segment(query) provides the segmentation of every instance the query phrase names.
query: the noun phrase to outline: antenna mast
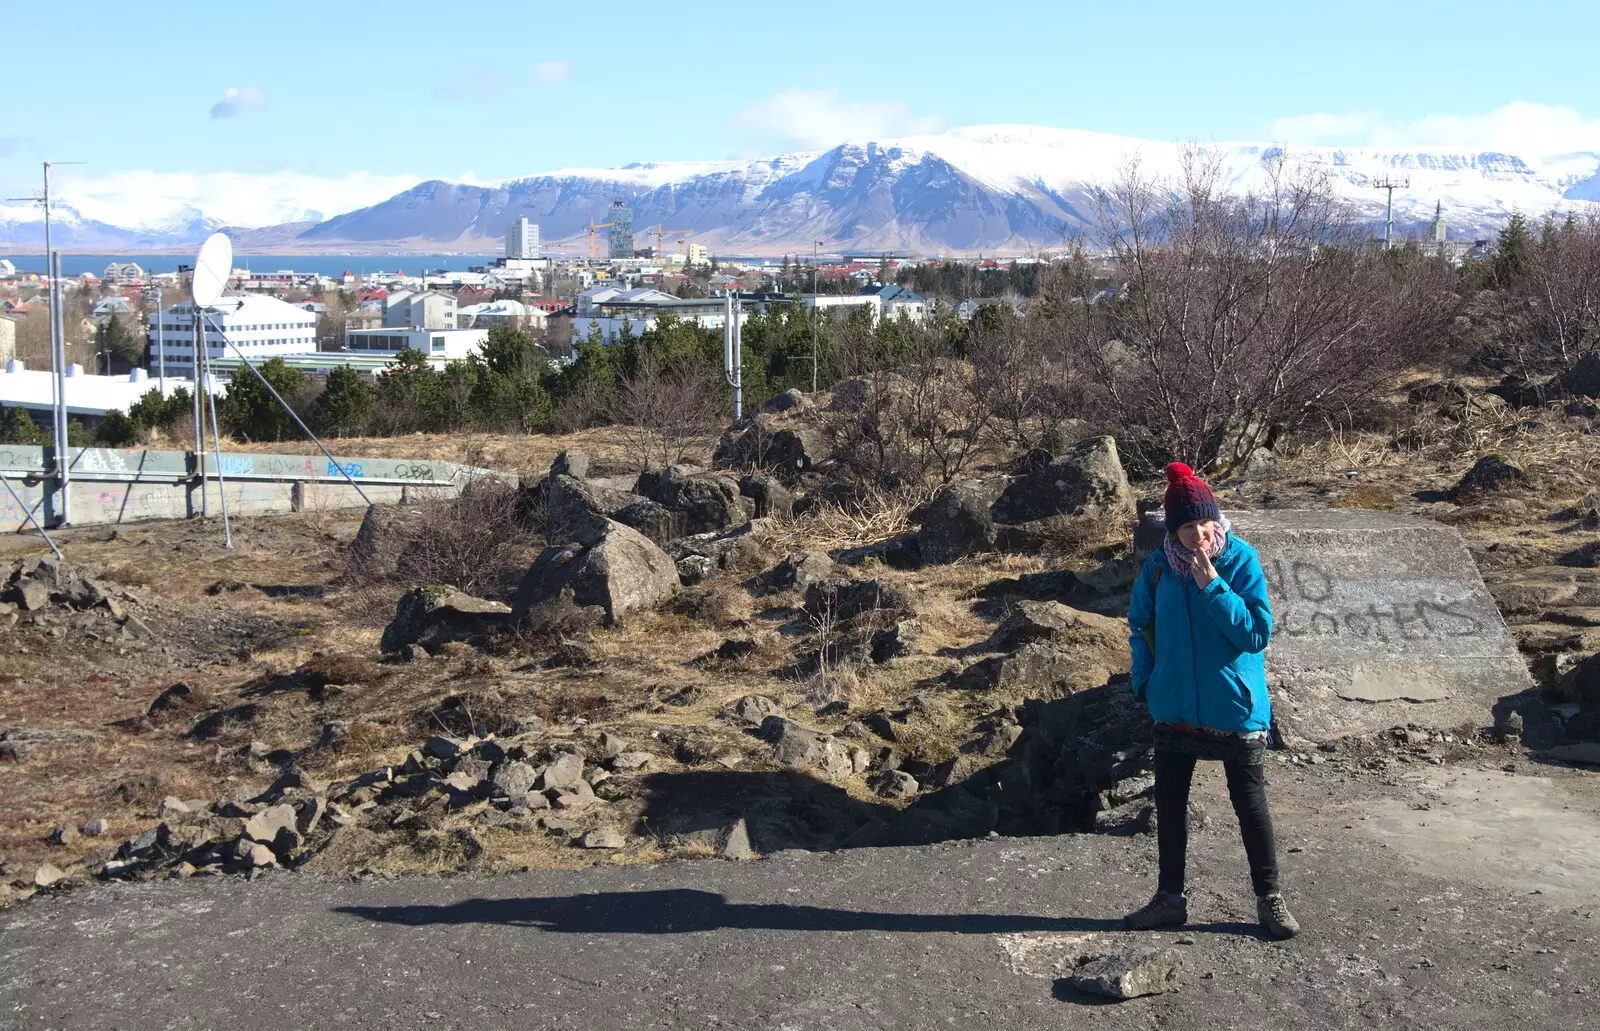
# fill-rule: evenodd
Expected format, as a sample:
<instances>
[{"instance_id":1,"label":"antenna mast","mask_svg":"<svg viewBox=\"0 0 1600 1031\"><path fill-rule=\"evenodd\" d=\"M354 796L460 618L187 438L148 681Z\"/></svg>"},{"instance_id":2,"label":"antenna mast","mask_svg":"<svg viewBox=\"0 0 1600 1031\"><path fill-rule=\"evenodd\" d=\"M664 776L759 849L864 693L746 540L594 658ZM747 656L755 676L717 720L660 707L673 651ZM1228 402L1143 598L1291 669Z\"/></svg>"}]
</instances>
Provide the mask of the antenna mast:
<instances>
[{"instance_id":1,"label":"antenna mast","mask_svg":"<svg viewBox=\"0 0 1600 1031\"><path fill-rule=\"evenodd\" d=\"M1398 180L1386 177L1371 184L1373 188L1387 190L1387 201L1384 246L1385 251L1393 248L1393 194L1396 189L1404 190L1410 187L1409 178Z\"/></svg>"}]
</instances>

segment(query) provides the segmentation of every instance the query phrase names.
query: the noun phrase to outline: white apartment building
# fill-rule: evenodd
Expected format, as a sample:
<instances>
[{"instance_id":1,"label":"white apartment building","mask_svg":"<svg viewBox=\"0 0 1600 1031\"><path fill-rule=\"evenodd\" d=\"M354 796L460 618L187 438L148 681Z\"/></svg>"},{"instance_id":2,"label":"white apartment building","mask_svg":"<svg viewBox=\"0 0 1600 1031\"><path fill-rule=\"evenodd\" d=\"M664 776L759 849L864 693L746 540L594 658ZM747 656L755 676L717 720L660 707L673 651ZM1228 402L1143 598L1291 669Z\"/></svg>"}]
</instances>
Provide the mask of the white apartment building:
<instances>
[{"instance_id":1,"label":"white apartment building","mask_svg":"<svg viewBox=\"0 0 1600 1031\"><path fill-rule=\"evenodd\" d=\"M505 256L509 259L530 259L539 257L539 225L530 223L525 215L507 226L505 240L506 252Z\"/></svg>"},{"instance_id":2,"label":"white apartment building","mask_svg":"<svg viewBox=\"0 0 1600 1031\"><path fill-rule=\"evenodd\" d=\"M448 294L432 291L419 292L399 291L388 294L384 302L383 327L393 329L405 328L416 329L445 329L457 327L456 299Z\"/></svg>"},{"instance_id":3,"label":"white apartment building","mask_svg":"<svg viewBox=\"0 0 1600 1031\"><path fill-rule=\"evenodd\" d=\"M204 343L208 360L234 356L231 344L253 362L273 357L316 352L316 315L273 297L257 294L228 294L207 310L203 321ZM164 363L167 377L193 378L195 349L193 304L187 302L164 309L149 329L150 369L160 369Z\"/></svg>"}]
</instances>

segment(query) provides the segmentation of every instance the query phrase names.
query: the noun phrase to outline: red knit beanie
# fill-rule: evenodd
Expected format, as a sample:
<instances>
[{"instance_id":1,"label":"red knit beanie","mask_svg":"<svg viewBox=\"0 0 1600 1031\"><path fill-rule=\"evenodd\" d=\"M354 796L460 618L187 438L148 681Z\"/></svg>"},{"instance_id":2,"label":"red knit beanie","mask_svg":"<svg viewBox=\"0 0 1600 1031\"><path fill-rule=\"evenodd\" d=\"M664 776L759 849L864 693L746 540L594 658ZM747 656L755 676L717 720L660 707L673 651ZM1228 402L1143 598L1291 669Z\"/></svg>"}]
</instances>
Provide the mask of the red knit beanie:
<instances>
[{"instance_id":1,"label":"red knit beanie","mask_svg":"<svg viewBox=\"0 0 1600 1031\"><path fill-rule=\"evenodd\" d=\"M1180 527L1189 522L1205 520L1221 521L1220 508L1210 487L1194 473L1190 467L1182 463L1171 463L1165 470L1168 482L1163 501L1165 525L1169 533L1175 534Z\"/></svg>"}]
</instances>

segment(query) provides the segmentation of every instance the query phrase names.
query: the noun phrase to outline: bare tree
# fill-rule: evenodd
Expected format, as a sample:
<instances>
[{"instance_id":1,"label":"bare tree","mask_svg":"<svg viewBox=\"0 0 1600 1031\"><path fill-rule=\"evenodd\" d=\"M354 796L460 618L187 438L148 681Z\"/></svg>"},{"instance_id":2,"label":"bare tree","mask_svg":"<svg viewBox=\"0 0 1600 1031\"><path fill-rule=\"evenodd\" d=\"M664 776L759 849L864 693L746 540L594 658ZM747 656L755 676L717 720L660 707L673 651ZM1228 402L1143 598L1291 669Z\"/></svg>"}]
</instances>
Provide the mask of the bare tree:
<instances>
[{"instance_id":1,"label":"bare tree","mask_svg":"<svg viewBox=\"0 0 1600 1031\"><path fill-rule=\"evenodd\" d=\"M1103 201L1112 220L1106 228L1120 289L1076 308L1067 331L1069 347L1092 369L1111 406L1165 456L1202 466L1233 463L1284 432L1313 419L1344 418L1352 407L1368 401L1398 373L1435 352L1456 301L1449 290L1449 268L1441 261L1404 261L1370 246L1366 229L1318 170L1293 168L1278 151L1263 160L1263 188L1238 195L1224 188L1219 159L1190 148L1176 183L1160 184L1131 164Z\"/></svg>"},{"instance_id":2,"label":"bare tree","mask_svg":"<svg viewBox=\"0 0 1600 1031\"><path fill-rule=\"evenodd\" d=\"M1600 345L1600 214L1589 212L1582 216L1570 215L1560 221L1548 215L1542 224L1538 238L1530 249L1523 276L1523 288L1532 302L1531 321L1535 360L1554 360L1566 365L1576 360L1580 353Z\"/></svg>"},{"instance_id":3,"label":"bare tree","mask_svg":"<svg viewBox=\"0 0 1600 1031\"><path fill-rule=\"evenodd\" d=\"M708 365L686 359L665 361L646 348L640 348L635 373L622 381L608 407L609 417L623 428L628 452L640 468L677 464L708 448L715 437L718 417L723 409L722 388Z\"/></svg>"}]
</instances>

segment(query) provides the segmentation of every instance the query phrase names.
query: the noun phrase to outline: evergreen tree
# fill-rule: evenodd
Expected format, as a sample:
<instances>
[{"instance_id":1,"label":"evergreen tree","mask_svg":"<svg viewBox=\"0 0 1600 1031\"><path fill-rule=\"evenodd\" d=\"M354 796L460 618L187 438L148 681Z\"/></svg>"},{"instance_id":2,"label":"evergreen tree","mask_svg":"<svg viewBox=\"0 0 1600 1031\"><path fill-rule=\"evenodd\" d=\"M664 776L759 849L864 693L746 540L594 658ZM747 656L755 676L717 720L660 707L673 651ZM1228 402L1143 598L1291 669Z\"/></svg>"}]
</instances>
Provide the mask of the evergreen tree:
<instances>
[{"instance_id":1,"label":"evergreen tree","mask_svg":"<svg viewBox=\"0 0 1600 1031\"><path fill-rule=\"evenodd\" d=\"M136 365L143 359L144 343L134 335L116 314L112 314L106 321L98 326L94 334L93 345L98 360L107 363L101 371L109 373L109 362L113 359L121 360L131 365Z\"/></svg>"},{"instance_id":2,"label":"evergreen tree","mask_svg":"<svg viewBox=\"0 0 1600 1031\"><path fill-rule=\"evenodd\" d=\"M1494 282L1501 288L1508 288L1520 282L1527 268L1529 253L1529 242L1526 221L1521 212L1514 209L1507 224L1499 233L1497 247L1492 266Z\"/></svg>"},{"instance_id":3,"label":"evergreen tree","mask_svg":"<svg viewBox=\"0 0 1600 1031\"><path fill-rule=\"evenodd\" d=\"M114 448L125 448L133 446L140 438L140 429L131 418L118 409L111 409L105 413L95 431L94 439L97 444Z\"/></svg>"},{"instance_id":4,"label":"evergreen tree","mask_svg":"<svg viewBox=\"0 0 1600 1031\"><path fill-rule=\"evenodd\" d=\"M376 390L354 370L348 367L339 367L330 372L324 391L317 398L312 409L312 424L322 433L338 437L360 435L366 431L374 413Z\"/></svg>"},{"instance_id":5,"label":"evergreen tree","mask_svg":"<svg viewBox=\"0 0 1600 1031\"><path fill-rule=\"evenodd\" d=\"M186 387L178 387L164 398L159 389L153 387L128 408L127 415L139 430L164 429L181 419L189 417L192 411L192 395Z\"/></svg>"},{"instance_id":6,"label":"evergreen tree","mask_svg":"<svg viewBox=\"0 0 1600 1031\"><path fill-rule=\"evenodd\" d=\"M295 438L300 434L295 422L256 376L241 368L230 382L224 395L217 403L218 417L226 423L232 433L248 441L275 441ZM260 373L288 405L296 405L302 402L310 383L302 373L288 366L281 358L273 357L260 364Z\"/></svg>"},{"instance_id":7,"label":"evergreen tree","mask_svg":"<svg viewBox=\"0 0 1600 1031\"><path fill-rule=\"evenodd\" d=\"M44 444L44 438L26 409L19 407L6 407L0 414L0 443L15 445L29 445L40 446Z\"/></svg>"},{"instance_id":8,"label":"evergreen tree","mask_svg":"<svg viewBox=\"0 0 1600 1031\"><path fill-rule=\"evenodd\" d=\"M422 351L406 348L398 353L386 372L378 379L375 419L381 432L392 434L417 431L438 431L446 426L446 409L444 392L439 373L433 369Z\"/></svg>"}]
</instances>

